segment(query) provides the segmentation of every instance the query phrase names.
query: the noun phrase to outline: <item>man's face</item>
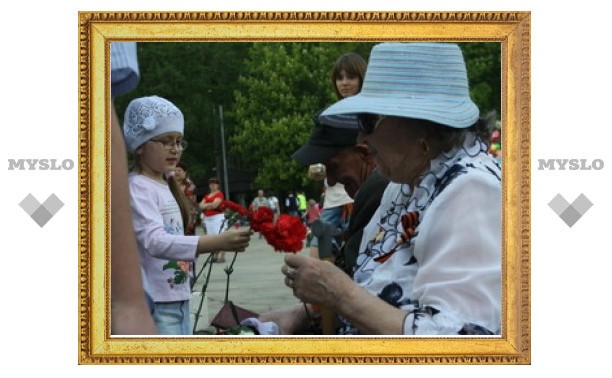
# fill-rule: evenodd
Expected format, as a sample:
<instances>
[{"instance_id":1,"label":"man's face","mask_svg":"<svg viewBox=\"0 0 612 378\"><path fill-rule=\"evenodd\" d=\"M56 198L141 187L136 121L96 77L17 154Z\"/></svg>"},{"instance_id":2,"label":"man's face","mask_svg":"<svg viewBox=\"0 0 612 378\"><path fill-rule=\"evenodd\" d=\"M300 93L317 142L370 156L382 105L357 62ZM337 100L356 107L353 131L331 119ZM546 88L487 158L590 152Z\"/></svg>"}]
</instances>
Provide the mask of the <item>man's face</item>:
<instances>
[{"instance_id":1,"label":"man's face","mask_svg":"<svg viewBox=\"0 0 612 378\"><path fill-rule=\"evenodd\" d=\"M325 162L327 174L327 179L328 185L332 186L339 182L345 186L345 190L352 199L369 174L372 165L368 163L367 153L367 149L355 146L342 149L332 157Z\"/></svg>"}]
</instances>

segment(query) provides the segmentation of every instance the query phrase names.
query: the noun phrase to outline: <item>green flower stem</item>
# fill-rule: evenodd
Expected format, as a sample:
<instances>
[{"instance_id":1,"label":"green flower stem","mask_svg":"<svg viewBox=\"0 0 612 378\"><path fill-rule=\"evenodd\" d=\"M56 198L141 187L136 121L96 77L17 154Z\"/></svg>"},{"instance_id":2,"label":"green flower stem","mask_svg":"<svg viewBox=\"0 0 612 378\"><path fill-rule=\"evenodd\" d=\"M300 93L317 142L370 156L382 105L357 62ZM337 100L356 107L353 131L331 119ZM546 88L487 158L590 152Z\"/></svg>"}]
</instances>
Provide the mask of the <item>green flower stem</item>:
<instances>
[{"instance_id":1,"label":"green flower stem","mask_svg":"<svg viewBox=\"0 0 612 378\"><path fill-rule=\"evenodd\" d=\"M196 275L191 286L192 291L193 289L193 287L201 275L205 267L211 262L213 253L210 253L202 266L200 270Z\"/></svg>"},{"instance_id":2,"label":"green flower stem","mask_svg":"<svg viewBox=\"0 0 612 378\"><path fill-rule=\"evenodd\" d=\"M227 276L226 282L226 286L224 303L228 303L229 293L230 277L233 272L233 266L236 260L238 253L237 251L236 251L230 264L229 267L225 268L224 270Z\"/></svg>"}]
</instances>

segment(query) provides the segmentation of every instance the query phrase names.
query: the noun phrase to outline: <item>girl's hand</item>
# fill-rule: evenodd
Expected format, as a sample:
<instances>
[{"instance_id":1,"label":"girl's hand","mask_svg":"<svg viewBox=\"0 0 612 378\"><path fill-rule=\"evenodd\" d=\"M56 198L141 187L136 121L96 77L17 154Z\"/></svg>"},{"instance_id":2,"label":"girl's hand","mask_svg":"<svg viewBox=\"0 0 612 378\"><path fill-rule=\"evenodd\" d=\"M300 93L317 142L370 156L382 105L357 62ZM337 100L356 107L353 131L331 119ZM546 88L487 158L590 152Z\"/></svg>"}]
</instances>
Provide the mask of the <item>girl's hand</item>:
<instances>
[{"instance_id":1,"label":"girl's hand","mask_svg":"<svg viewBox=\"0 0 612 378\"><path fill-rule=\"evenodd\" d=\"M244 252L248 246L250 241L250 237L254 232L250 229L239 230L233 229L222 233L220 236L222 239L222 245L221 250L230 251Z\"/></svg>"},{"instance_id":2,"label":"girl's hand","mask_svg":"<svg viewBox=\"0 0 612 378\"><path fill-rule=\"evenodd\" d=\"M250 241L250 237L253 233L253 231L249 229L239 230L234 229L218 234L203 235L199 237L197 248L197 253L225 251L229 251L244 252Z\"/></svg>"}]
</instances>

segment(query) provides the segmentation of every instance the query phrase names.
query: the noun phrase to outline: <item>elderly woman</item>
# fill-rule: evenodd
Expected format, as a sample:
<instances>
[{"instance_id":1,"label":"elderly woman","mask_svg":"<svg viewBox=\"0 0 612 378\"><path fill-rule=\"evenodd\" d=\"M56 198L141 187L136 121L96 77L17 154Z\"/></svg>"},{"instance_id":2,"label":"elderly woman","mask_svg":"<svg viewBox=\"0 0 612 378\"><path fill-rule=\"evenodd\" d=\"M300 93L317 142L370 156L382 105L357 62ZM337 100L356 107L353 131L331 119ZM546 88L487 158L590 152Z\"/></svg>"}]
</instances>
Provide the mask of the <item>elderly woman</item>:
<instances>
[{"instance_id":1,"label":"elderly woman","mask_svg":"<svg viewBox=\"0 0 612 378\"><path fill-rule=\"evenodd\" d=\"M501 172L497 163L487 152L487 147L478 133L479 110L470 98L465 63L458 45L437 43L384 43L373 47L361 94L337 102L322 114L359 114L361 136L374 155L380 173L392 180L374 217L365 229L353 281L331 264L298 255L288 255L282 268L287 286L304 302L327 307L339 314L338 334L496 335L501 333ZM260 321L275 321L284 334L299 332L308 324L306 310L296 307L262 315ZM311 316L317 306L311 306Z\"/></svg>"}]
</instances>

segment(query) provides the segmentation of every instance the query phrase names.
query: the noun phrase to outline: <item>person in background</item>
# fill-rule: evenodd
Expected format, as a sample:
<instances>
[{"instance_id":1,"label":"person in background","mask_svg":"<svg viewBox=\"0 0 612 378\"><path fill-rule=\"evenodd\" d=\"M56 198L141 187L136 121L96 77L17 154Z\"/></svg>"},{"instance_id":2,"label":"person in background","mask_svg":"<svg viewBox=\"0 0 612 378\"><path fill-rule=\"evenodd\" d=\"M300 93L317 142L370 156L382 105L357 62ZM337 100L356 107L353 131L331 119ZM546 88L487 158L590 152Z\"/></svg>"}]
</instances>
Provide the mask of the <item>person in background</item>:
<instances>
[{"instance_id":1,"label":"person in background","mask_svg":"<svg viewBox=\"0 0 612 378\"><path fill-rule=\"evenodd\" d=\"M211 235L222 233L225 219L224 211L220 207L221 203L225 200L225 196L220 190L220 185L219 180L215 177L211 177L209 180L209 192L202 199L199 205L200 209L203 211L204 223L206 230L206 234ZM225 263L225 251L218 251L213 253L212 262L221 263Z\"/></svg>"},{"instance_id":2,"label":"person in background","mask_svg":"<svg viewBox=\"0 0 612 378\"><path fill-rule=\"evenodd\" d=\"M356 95L361 90L366 69L366 61L358 54L351 52L342 55L335 61L332 71L331 80L334 91L338 99L342 99ZM321 217L322 221L337 228L342 231L346 230L352 210L353 199L349 196L341 182L331 185L324 178L324 194L323 211ZM334 126L343 129L355 129L355 121L354 117L349 117L340 116L334 118ZM310 256L317 258L319 257L318 243L318 238L313 237L310 246ZM319 124L324 125L326 120L320 118L321 110L314 117L315 125ZM348 143L353 144L355 139L352 135ZM336 248L338 251L340 246L336 244Z\"/></svg>"},{"instance_id":3,"label":"person in background","mask_svg":"<svg viewBox=\"0 0 612 378\"><path fill-rule=\"evenodd\" d=\"M270 208L273 212L274 216L274 221L275 223L278 219L280 215L280 206L279 199L277 198L272 190L268 190L266 194L267 200L268 198L268 203Z\"/></svg>"},{"instance_id":4,"label":"person in background","mask_svg":"<svg viewBox=\"0 0 612 378\"><path fill-rule=\"evenodd\" d=\"M298 215L300 218L304 218L304 214L307 209L308 205L308 202L305 195L304 191L298 191L296 198L297 198L298 204Z\"/></svg>"},{"instance_id":5,"label":"person in background","mask_svg":"<svg viewBox=\"0 0 612 378\"><path fill-rule=\"evenodd\" d=\"M321 214L321 210L318 203L313 199L309 199L308 203L308 207L304 215L305 221L307 227L310 227L315 220L319 218Z\"/></svg>"},{"instance_id":6,"label":"person in background","mask_svg":"<svg viewBox=\"0 0 612 378\"><path fill-rule=\"evenodd\" d=\"M255 212L260 207L269 207L269 203L268 199L264 196L264 192L262 189L258 189L257 194L257 195L253 200L251 204L252 207Z\"/></svg>"},{"instance_id":7,"label":"person in background","mask_svg":"<svg viewBox=\"0 0 612 378\"><path fill-rule=\"evenodd\" d=\"M111 244L110 255L111 273L110 315L112 335L138 335L157 334L157 330L153 321L147 301L147 295L144 291L137 246L132 224L129 200L127 158L123 136L114 103L114 98L132 91L137 85L140 79L140 74L137 56L137 44L133 42L111 42L111 121L111 227Z\"/></svg>"},{"instance_id":8,"label":"person in background","mask_svg":"<svg viewBox=\"0 0 612 378\"><path fill-rule=\"evenodd\" d=\"M297 216L298 214L298 201L293 192L289 192L285 200L285 211L286 211L288 215Z\"/></svg>"},{"instance_id":9,"label":"person in background","mask_svg":"<svg viewBox=\"0 0 612 378\"><path fill-rule=\"evenodd\" d=\"M264 196L264 192L261 188L257 191L257 195L253 200L251 204L252 211L255 212L261 207L265 207L269 208L269 203L268 199ZM260 240L263 236L261 232L259 232L259 238Z\"/></svg>"},{"instance_id":10,"label":"person in background","mask_svg":"<svg viewBox=\"0 0 612 378\"><path fill-rule=\"evenodd\" d=\"M219 235L185 236L185 226L189 220L187 200L176 181L171 177L182 154L187 145L183 139L184 121L182 112L168 100L157 96L148 96L133 99L127 107L124 119L124 136L128 150L134 154L134 166L129 176L129 190L133 224L140 256L145 290L153 300L153 319L159 333L166 335L190 335L189 303L191 292L189 276L190 266L199 254L219 250L244 251L249 244L250 231L233 230Z\"/></svg>"}]
</instances>

